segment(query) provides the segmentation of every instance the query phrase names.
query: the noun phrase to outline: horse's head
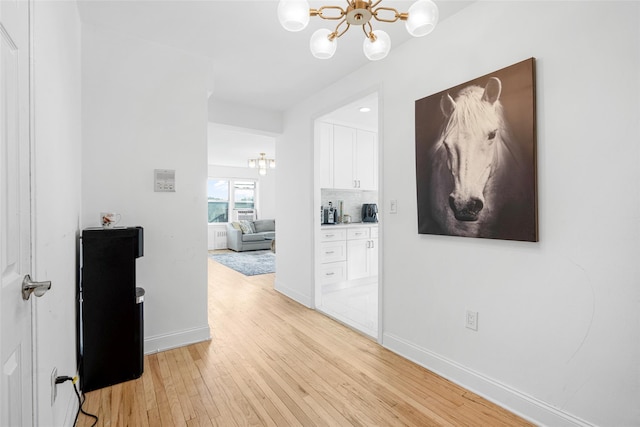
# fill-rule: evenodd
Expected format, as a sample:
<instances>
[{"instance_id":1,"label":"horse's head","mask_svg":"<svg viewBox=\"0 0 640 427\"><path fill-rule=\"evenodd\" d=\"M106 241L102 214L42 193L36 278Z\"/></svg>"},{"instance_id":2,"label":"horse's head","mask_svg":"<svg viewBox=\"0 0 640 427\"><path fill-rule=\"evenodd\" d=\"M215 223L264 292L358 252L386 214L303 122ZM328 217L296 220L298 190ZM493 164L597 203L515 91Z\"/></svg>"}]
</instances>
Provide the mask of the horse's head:
<instances>
[{"instance_id":1,"label":"horse's head","mask_svg":"<svg viewBox=\"0 0 640 427\"><path fill-rule=\"evenodd\" d=\"M472 86L462 89L455 100L448 94L442 97L440 107L447 119L442 136L442 144L446 150L448 167L453 179L454 187L449 196L449 204L457 220L462 221L477 221L478 217L485 206L484 191L497 160L497 146L500 140L500 134L503 127L502 108L499 99L501 91L501 81L493 76L484 88Z\"/></svg>"}]
</instances>

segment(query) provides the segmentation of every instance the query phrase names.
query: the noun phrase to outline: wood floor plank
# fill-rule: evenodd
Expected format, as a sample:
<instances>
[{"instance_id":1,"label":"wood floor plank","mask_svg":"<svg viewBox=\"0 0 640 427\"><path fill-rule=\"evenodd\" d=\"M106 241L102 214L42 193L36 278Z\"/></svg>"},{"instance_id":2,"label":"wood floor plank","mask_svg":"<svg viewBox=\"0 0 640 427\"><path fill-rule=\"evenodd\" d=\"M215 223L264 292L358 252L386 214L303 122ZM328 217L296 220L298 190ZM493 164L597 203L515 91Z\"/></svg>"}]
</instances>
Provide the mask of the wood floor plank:
<instances>
[{"instance_id":1,"label":"wood floor plank","mask_svg":"<svg viewBox=\"0 0 640 427\"><path fill-rule=\"evenodd\" d=\"M247 277L209 259L209 320L213 340L145 356L145 371L140 379L87 393L84 409L99 416L98 426L190 426L364 426L485 426L524 427L532 424L427 370L385 349L372 340L336 322L285 297L273 289L275 274ZM81 415L77 426L90 426L93 420Z\"/></svg>"}]
</instances>

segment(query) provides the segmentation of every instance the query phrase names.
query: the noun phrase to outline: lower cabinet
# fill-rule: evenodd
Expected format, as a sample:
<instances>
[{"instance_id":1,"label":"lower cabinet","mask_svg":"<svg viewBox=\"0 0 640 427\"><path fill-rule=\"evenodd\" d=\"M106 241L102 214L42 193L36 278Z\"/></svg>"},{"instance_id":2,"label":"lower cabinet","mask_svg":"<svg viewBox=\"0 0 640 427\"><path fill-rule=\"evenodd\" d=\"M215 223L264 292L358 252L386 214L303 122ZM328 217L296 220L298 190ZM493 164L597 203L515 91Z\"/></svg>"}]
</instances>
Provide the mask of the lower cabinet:
<instances>
[{"instance_id":1,"label":"lower cabinet","mask_svg":"<svg viewBox=\"0 0 640 427\"><path fill-rule=\"evenodd\" d=\"M366 228L348 229L347 234L347 280L353 280L375 276L377 275L378 267L377 228L375 226L375 232L372 233L374 227ZM375 240L371 235L375 234Z\"/></svg>"},{"instance_id":2,"label":"lower cabinet","mask_svg":"<svg viewBox=\"0 0 640 427\"><path fill-rule=\"evenodd\" d=\"M320 279L323 285L333 284L345 281L347 278L347 268L346 261L340 261L334 262L321 264L320 273Z\"/></svg>"},{"instance_id":3,"label":"lower cabinet","mask_svg":"<svg viewBox=\"0 0 640 427\"><path fill-rule=\"evenodd\" d=\"M329 284L378 276L378 226L365 227L361 226L337 229L323 230L321 237L320 268L318 278L322 284Z\"/></svg>"}]
</instances>

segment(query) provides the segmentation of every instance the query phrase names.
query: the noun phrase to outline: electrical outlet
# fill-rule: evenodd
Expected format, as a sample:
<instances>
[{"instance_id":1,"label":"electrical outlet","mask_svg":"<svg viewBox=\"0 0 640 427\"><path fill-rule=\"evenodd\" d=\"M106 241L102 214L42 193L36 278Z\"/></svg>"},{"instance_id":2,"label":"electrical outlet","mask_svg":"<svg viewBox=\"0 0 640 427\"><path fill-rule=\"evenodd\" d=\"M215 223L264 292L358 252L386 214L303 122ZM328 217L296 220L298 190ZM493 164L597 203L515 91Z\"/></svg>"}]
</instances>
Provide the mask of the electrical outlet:
<instances>
[{"instance_id":1,"label":"electrical outlet","mask_svg":"<svg viewBox=\"0 0 640 427\"><path fill-rule=\"evenodd\" d=\"M397 200L390 200L390 214L397 214Z\"/></svg>"},{"instance_id":2,"label":"electrical outlet","mask_svg":"<svg viewBox=\"0 0 640 427\"><path fill-rule=\"evenodd\" d=\"M476 331L478 330L478 312L467 310L466 313L466 319L465 324L466 328Z\"/></svg>"},{"instance_id":3,"label":"electrical outlet","mask_svg":"<svg viewBox=\"0 0 640 427\"><path fill-rule=\"evenodd\" d=\"M53 406L55 402L57 395L57 386L56 382L57 376L57 369L55 366L51 374L51 406Z\"/></svg>"}]
</instances>

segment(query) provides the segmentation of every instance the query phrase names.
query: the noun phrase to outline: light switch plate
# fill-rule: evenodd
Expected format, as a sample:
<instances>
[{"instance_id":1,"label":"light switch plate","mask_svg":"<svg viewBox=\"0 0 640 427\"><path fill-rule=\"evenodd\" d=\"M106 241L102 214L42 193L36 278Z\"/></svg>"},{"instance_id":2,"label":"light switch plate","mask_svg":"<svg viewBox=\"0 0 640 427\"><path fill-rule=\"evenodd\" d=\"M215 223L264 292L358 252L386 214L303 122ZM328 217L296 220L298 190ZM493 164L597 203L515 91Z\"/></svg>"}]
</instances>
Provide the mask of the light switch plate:
<instances>
[{"instance_id":1,"label":"light switch plate","mask_svg":"<svg viewBox=\"0 0 640 427\"><path fill-rule=\"evenodd\" d=\"M393 199L395 200L390 200L390 208L389 210L390 214L397 214L397 200Z\"/></svg>"}]
</instances>

